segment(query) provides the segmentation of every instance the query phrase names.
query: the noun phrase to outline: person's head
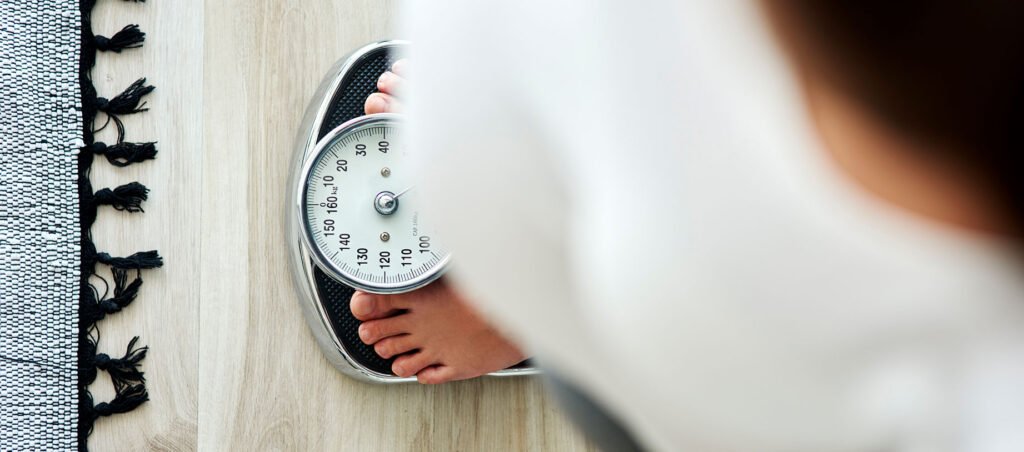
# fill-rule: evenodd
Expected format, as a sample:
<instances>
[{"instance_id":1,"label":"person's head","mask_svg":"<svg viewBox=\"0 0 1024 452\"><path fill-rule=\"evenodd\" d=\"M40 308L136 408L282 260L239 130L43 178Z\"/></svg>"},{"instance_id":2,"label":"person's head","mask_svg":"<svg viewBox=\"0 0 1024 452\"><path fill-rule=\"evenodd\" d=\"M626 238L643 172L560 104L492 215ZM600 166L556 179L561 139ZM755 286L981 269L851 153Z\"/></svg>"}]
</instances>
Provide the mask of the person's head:
<instances>
[{"instance_id":1,"label":"person's head","mask_svg":"<svg viewBox=\"0 0 1024 452\"><path fill-rule=\"evenodd\" d=\"M937 167L956 169L976 192L975 202L987 203L998 220L967 225L993 229L1019 237L1024 236L1024 25L1024 3L1017 0L993 0L977 2L932 0L871 0L851 1L793 0L763 0L764 7L801 74L815 110L815 93L833 93L860 113L883 134L888 134L909 145L894 147L916 155L894 156L894 162L934 162ZM931 175L941 180L942 170Z\"/></svg>"}]
</instances>

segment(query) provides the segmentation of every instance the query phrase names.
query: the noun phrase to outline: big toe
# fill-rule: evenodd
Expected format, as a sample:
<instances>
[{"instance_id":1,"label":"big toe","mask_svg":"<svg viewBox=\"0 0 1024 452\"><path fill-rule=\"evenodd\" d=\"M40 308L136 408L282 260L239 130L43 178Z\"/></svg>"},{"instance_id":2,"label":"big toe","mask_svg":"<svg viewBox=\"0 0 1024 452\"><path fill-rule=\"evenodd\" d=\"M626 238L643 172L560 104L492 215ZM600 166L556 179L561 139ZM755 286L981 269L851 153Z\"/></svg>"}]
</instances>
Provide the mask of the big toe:
<instances>
[{"instance_id":1,"label":"big toe","mask_svg":"<svg viewBox=\"0 0 1024 452\"><path fill-rule=\"evenodd\" d=\"M388 297L361 292L357 291L352 297L350 303L350 309L353 315L358 319L362 321L368 321L387 317L393 315L396 310L393 300Z\"/></svg>"}]
</instances>

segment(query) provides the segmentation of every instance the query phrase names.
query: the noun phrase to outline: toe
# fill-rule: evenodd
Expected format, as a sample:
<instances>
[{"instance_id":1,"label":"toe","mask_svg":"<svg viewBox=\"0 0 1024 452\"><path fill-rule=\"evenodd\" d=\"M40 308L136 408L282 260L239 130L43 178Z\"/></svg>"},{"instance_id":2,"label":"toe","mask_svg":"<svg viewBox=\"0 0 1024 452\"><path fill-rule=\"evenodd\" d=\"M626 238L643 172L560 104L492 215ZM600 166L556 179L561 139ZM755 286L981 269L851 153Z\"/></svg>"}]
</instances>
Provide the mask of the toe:
<instances>
[{"instance_id":1,"label":"toe","mask_svg":"<svg viewBox=\"0 0 1024 452\"><path fill-rule=\"evenodd\" d=\"M433 360L428 354L421 352L412 354L404 355L396 359L393 363L392 370L397 376L404 377L409 377L415 375L421 370L433 364Z\"/></svg>"},{"instance_id":2,"label":"toe","mask_svg":"<svg viewBox=\"0 0 1024 452\"><path fill-rule=\"evenodd\" d=\"M393 299L389 297L371 294L357 291L353 296L350 303L350 309L353 315L358 319L362 321L368 321L387 317L394 314L395 308Z\"/></svg>"},{"instance_id":3,"label":"toe","mask_svg":"<svg viewBox=\"0 0 1024 452\"><path fill-rule=\"evenodd\" d=\"M400 315L391 317L368 321L361 324L358 329L358 333L361 341L368 345L372 345L386 338L403 334L408 333L408 326L406 316Z\"/></svg>"},{"instance_id":4,"label":"toe","mask_svg":"<svg viewBox=\"0 0 1024 452\"><path fill-rule=\"evenodd\" d=\"M400 92L404 85L405 81L402 77L390 71L387 71L380 76L377 83L378 90L384 93L400 97Z\"/></svg>"},{"instance_id":5,"label":"toe","mask_svg":"<svg viewBox=\"0 0 1024 452\"><path fill-rule=\"evenodd\" d=\"M401 103L396 100L393 96L383 93L372 93L367 99L364 106L365 113L368 114L392 112L400 112L402 109Z\"/></svg>"},{"instance_id":6,"label":"toe","mask_svg":"<svg viewBox=\"0 0 1024 452\"><path fill-rule=\"evenodd\" d=\"M409 74L407 72L408 68L408 59L400 59L392 64L390 71L400 76L405 77Z\"/></svg>"},{"instance_id":7,"label":"toe","mask_svg":"<svg viewBox=\"0 0 1024 452\"><path fill-rule=\"evenodd\" d=\"M454 368L442 365L435 366L431 366L423 369L416 374L417 380L422 384L438 384L453 381L457 379L457 374Z\"/></svg>"},{"instance_id":8,"label":"toe","mask_svg":"<svg viewBox=\"0 0 1024 452\"><path fill-rule=\"evenodd\" d=\"M387 359L397 355L411 351L416 349L419 344L411 338L413 337L407 334L403 335L389 337L379 341L374 345L374 349L377 354L383 358Z\"/></svg>"}]
</instances>

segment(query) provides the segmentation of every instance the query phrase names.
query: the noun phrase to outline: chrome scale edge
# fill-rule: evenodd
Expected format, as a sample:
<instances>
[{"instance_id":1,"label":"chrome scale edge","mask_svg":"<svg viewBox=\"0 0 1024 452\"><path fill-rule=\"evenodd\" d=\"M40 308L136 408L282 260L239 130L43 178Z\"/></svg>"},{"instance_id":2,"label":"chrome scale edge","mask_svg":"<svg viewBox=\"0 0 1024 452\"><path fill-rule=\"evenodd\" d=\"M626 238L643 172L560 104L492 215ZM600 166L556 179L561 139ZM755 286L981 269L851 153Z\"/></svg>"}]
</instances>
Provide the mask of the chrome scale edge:
<instances>
[{"instance_id":1,"label":"chrome scale edge","mask_svg":"<svg viewBox=\"0 0 1024 452\"><path fill-rule=\"evenodd\" d=\"M408 40L385 40L368 44L343 57L330 69L312 98L304 115L294 147L286 200L285 221L293 281L298 293L297 300L301 307L305 318L316 340L328 361L343 374L361 381L380 384L410 383L416 381L415 377L399 377L374 371L364 366L351 356L333 332L329 317L319 297L313 272L312 253L302 238L303 232L302 218L303 188L299 184L309 159L315 156L314 150L318 143L317 137L334 95L346 75L360 60L376 50L383 48L403 48L408 46ZM539 374L539 370L533 367L506 369L488 374L493 377L525 376Z\"/></svg>"}]
</instances>

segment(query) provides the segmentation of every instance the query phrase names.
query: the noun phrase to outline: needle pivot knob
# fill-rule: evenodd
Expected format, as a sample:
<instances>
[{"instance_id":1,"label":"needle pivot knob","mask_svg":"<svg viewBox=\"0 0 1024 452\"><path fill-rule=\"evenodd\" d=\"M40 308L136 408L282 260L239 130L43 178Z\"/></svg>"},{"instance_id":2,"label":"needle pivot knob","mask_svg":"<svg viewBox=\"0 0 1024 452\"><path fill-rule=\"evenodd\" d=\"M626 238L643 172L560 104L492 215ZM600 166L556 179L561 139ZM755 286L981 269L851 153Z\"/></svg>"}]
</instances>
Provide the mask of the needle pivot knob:
<instances>
[{"instance_id":1,"label":"needle pivot knob","mask_svg":"<svg viewBox=\"0 0 1024 452\"><path fill-rule=\"evenodd\" d=\"M376 211L382 215L392 215L398 209L398 199L396 195L389 191L382 191L376 195L374 202L374 207Z\"/></svg>"}]
</instances>

